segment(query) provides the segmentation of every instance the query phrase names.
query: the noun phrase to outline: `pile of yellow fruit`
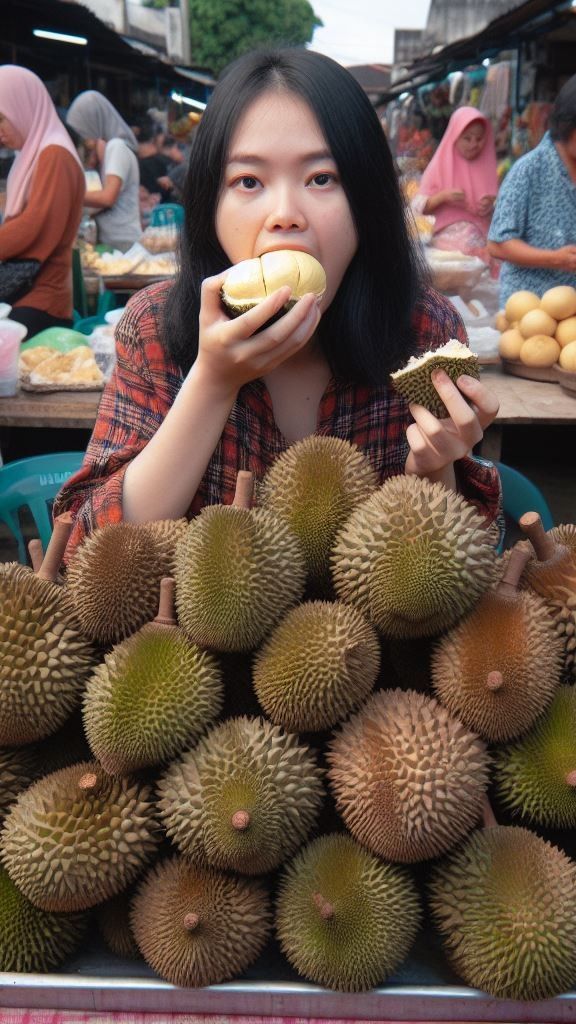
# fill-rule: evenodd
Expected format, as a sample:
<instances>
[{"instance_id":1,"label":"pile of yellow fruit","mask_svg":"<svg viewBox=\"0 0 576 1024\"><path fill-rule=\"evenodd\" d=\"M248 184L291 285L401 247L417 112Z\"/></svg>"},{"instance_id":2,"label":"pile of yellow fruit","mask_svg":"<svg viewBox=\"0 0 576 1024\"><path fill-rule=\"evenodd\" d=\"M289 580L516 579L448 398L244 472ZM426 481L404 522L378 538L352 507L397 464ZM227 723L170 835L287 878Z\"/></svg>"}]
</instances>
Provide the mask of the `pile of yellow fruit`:
<instances>
[{"instance_id":1,"label":"pile of yellow fruit","mask_svg":"<svg viewBox=\"0 0 576 1024\"><path fill-rule=\"evenodd\" d=\"M496 327L501 332L499 352L502 359L521 362L528 366L543 368L558 364L565 370L576 372L576 288L569 286L559 286L548 289L540 299L535 293L528 291L517 291L510 296L504 309L497 314Z\"/></svg>"}]
</instances>

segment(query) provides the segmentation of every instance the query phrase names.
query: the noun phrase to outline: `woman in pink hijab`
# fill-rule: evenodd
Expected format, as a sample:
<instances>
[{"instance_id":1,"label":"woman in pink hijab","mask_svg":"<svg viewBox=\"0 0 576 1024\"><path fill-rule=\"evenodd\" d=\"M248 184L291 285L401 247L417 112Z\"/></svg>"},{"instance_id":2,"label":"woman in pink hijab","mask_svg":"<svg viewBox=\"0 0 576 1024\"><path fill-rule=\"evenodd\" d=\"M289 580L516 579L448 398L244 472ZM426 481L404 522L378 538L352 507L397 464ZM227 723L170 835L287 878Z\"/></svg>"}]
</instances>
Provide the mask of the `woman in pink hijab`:
<instances>
[{"instance_id":1,"label":"woman in pink hijab","mask_svg":"<svg viewBox=\"0 0 576 1024\"><path fill-rule=\"evenodd\" d=\"M72 289L71 254L81 216L85 189L85 179L81 163L67 130L60 120L45 85L33 72L20 66L4 65L0 67L0 144L15 151L16 155L8 176L4 219L0 227L0 261L15 259L39 260L40 268L29 290L16 301L10 318L27 325L29 337L47 327L72 324Z\"/></svg>"},{"instance_id":2,"label":"woman in pink hijab","mask_svg":"<svg viewBox=\"0 0 576 1024\"><path fill-rule=\"evenodd\" d=\"M413 203L418 212L434 215L435 222L432 245L438 248L458 250L465 253L479 255L486 259L486 241L498 189L496 153L491 122L474 107L460 107L452 114L445 133L421 180L418 193Z\"/></svg>"}]
</instances>

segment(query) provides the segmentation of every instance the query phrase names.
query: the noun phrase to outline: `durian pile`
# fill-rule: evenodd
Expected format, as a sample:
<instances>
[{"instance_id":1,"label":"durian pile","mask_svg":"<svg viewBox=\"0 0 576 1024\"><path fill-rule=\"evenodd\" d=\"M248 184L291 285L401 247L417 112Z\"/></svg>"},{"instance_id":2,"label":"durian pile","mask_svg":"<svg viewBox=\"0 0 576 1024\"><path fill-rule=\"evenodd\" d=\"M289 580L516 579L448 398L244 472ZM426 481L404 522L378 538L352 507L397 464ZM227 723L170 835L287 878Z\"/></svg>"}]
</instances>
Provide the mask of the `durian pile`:
<instances>
[{"instance_id":1,"label":"durian pile","mask_svg":"<svg viewBox=\"0 0 576 1024\"><path fill-rule=\"evenodd\" d=\"M297 977L332 989L360 991L383 985L407 957L428 911L454 973L465 983L498 997L532 1000L551 997L576 986L576 865L564 848L576 822L576 527L567 525L545 533L537 515L525 517L526 539L500 559L493 531L462 497L418 477L395 476L380 486L366 455L342 439L312 436L284 451L255 491L251 473L240 473L234 504L205 507L193 521L109 525L86 538L64 573L60 563L72 523L61 517L44 558L35 551L32 570L12 563L0 567L0 971L31 972L57 968L97 925L105 942L117 956L141 956L162 979L181 986L204 986L239 977L276 942Z\"/></svg>"},{"instance_id":2,"label":"durian pile","mask_svg":"<svg viewBox=\"0 0 576 1024\"><path fill-rule=\"evenodd\" d=\"M514 293L508 298L505 308L496 315L496 327L501 333L499 344L499 354L504 361L518 361L527 366L543 369L557 364L564 370L576 373L576 288L569 286L555 286L545 292L541 298L533 292L523 290Z\"/></svg>"}]
</instances>

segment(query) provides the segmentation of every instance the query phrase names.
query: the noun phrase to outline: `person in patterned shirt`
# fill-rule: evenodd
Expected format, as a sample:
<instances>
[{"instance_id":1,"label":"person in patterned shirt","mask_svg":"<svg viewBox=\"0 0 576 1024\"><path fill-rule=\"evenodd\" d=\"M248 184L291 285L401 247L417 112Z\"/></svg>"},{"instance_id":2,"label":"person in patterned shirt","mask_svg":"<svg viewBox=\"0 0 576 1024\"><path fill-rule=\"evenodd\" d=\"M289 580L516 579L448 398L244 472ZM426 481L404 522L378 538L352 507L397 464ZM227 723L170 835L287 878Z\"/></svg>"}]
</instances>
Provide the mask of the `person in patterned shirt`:
<instances>
[{"instance_id":1,"label":"person in patterned shirt","mask_svg":"<svg viewBox=\"0 0 576 1024\"><path fill-rule=\"evenodd\" d=\"M104 394L82 469L67 482L55 502L55 515L70 509L76 518L67 557L89 531L108 523L194 516L204 505L232 501L237 470L251 469L258 480L286 446L313 433L338 436L358 445L370 459L381 481L394 474L416 474L458 490L483 512L489 525L499 513L500 489L497 470L469 454L497 413L498 402L482 383L463 375L456 386L440 371L434 381L450 415L439 420L421 406L409 405L389 387L389 374L414 354L438 347L454 337L466 343L464 326L451 303L428 287L407 230L406 215L390 152L378 119L362 89L344 68L323 55L296 48L244 55L231 66L214 91L196 135L186 187L180 270L174 284L161 283L133 296L117 328L117 366ZM270 325L269 320L285 306L290 293L284 286L242 316L230 320L221 306L220 291L228 266L269 251L290 248L312 253L327 271L327 289L320 303L309 293Z\"/></svg>"}]
</instances>

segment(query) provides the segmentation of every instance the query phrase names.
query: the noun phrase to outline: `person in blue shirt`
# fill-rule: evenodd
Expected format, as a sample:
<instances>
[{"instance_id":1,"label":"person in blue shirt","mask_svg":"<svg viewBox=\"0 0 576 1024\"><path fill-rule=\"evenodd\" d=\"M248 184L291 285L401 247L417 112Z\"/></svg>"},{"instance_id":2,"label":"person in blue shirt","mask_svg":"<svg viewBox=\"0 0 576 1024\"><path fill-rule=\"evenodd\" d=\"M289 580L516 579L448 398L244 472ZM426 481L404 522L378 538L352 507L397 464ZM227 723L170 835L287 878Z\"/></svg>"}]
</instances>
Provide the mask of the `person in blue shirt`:
<instances>
[{"instance_id":1,"label":"person in blue shirt","mask_svg":"<svg viewBox=\"0 0 576 1024\"><path fill-rule=\"evenodd\" d=\"M513 292L526 289L541 296L547 289L557 285L576 285L576 74L560 90L550 115L549 129L538 146L515 163L504 180L499 193L488 237L488 250L491 255L503 261L500 283L501 306Z\"/></svg>"}]
</instances>

